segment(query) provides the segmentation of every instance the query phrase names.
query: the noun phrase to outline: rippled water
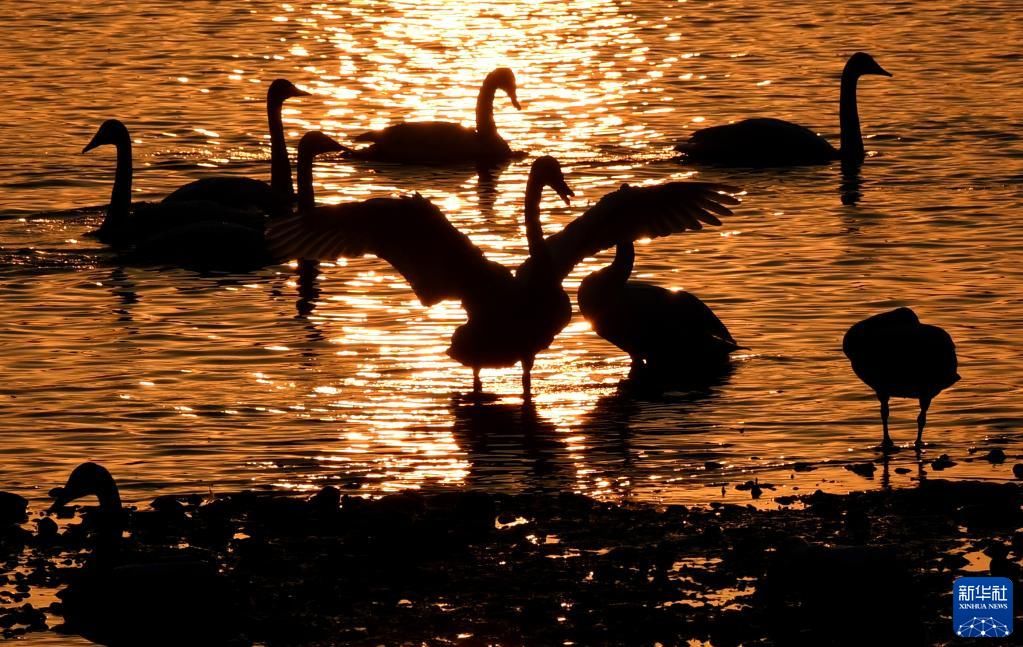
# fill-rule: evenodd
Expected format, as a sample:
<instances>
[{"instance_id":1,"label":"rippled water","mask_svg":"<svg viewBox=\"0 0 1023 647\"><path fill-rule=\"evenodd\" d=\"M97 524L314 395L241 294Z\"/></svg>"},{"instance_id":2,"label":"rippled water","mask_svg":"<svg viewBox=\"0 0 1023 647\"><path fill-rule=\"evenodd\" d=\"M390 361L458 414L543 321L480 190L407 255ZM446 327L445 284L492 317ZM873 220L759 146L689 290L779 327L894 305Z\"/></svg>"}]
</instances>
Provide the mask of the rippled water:
<instances>
[{"instance_id":1,"label":"rippled water","mask_svg":"<svg viewBox=\"0 0 1023 647\"><path fill-rule=\"evenodd\" d=\"M0 354L0 467L5 488L40 497L82 459L102 461L119 477L130 501L145 500L157 492L269 485L302 489L333 482L369 493L443 485L509 490L570 489L612 498L676 501L749 500L732 486L753 477L779 486L773 494L879 486L843 469L847 462L873 459L880 432L875 399L851 372L839 346L846 327L870 313L905 304L950 332L958 344L963 381L934 401L927 457L948 453L960 464L942 475L1011 478L1008 468L972 460L998 444L1014 457L1020 450L1023 314L1020 230L1023 208L1021 24L1017 0L812 3L580 0L561 2L191 2L40 2L12 5L0 30L0 72L7 108L0 130ZM287 103L284 118L292 146L303 131L320 128L342 140L402 118L472 121L478 83L498 64L515 68L523 111L497 98L496 123L513 148L560 157L579 198L571 208L545 200L545 227L553 232L617 185L695 176L740 185L748 194L724 226L640 246L636 277L693 292L708 302L749 350L721 385L640 398L618 390L627 359L577 319L536 362L536 412L519 407L519 369L483 371L485 385L500 401L475 407L457 397L471 386L469 372L444 356L450 331L465 318L455 303L424 309L398 274L375 258L324 268L312 313L301 317L293 269L283 265L246 275L202 276L178 269L125 267L85 234L100 222L114 172L112 150L78 154L102 119L118 116L133 130L138 199L159 197L189 179L216 172L269 176L263 95L269 81L283 75L316 95ZM895 78L867 77L860 85L860 110L872 157L858 174L844 177L838 165L779 172L700 170L670 162L670 145L695 128L755 115L777 116L813 126L837 142L838 76L847 55L869 50ZM480 181L471 170L408 169L325 160L316 167L318 200L335 202L416 189L433 200L492 257L512 266L526 254L520 212L528 160L510 165L492 181ZM903 444L913 440L916 403L899 400L893 406L893 436ZM912 451L893 457L891 483L904 486L919 475ZM602 256L576 268L569 287L608 260ZM793 472L798 461L820 469Z\"/></svg>"}]
</instances>

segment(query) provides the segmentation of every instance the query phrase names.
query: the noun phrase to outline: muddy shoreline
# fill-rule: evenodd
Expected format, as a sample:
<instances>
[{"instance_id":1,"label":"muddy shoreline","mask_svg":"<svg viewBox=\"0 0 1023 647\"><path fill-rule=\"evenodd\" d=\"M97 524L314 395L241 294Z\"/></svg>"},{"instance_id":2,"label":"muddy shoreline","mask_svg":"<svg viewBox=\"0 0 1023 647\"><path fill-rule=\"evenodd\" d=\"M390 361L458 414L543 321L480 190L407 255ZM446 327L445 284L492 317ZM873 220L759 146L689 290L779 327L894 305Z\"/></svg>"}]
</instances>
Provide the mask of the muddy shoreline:
<instances>
[{"instance_id":1,"label":"muddy shoreline","mask_svg":"<svg viewBox=\"0 0 1023 647\"><path fill-rule=\"evenodd\" d=\"M374 500L351 497L329 487L309 499L254 492L215 496L189 495L159 497L152 507L129 513L121 560L208 565L218 591L211 603L199 582L162 604L174 617L173 630L202 636L188 609L192 593L217 620L225 644L310 645L353 644L641 644L786 645L867 644L938 645L954 640L950 618L952 581L960 575L1002 575L1018 580L1023 552L1023 488L1015 484L929 480L914 488L784 498L776 511L723 503L702 508L604 503L579 495L497 495L471 491L397 494ZM42 592L81 585L81 578L101 579L93 555L100 513L85 506L59 524L31 509L32 522L8 526L0 535L0 630L8 639L37 631L66 631L115 644L126 644L130 613L111 604L61 626L67 599L37 609ZM133 598L130 602L159 618L163 609ZM98 589L113 598L126 592Z\"/></svg>"}]
</instances>

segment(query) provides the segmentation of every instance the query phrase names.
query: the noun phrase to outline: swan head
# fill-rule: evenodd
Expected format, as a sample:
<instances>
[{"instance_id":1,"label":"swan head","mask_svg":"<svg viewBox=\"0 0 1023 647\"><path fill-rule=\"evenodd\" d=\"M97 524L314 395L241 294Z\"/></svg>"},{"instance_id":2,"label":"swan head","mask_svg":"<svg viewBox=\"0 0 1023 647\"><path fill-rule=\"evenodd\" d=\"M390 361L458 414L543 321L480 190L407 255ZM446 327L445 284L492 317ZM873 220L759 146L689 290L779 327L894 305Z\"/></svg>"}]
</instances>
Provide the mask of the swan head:
<instances>
[{"instance_id":1,"label":"swan head","mask_svg":"<svg viewBox=\"0 0 1023 647\"><path fill-rule=\"evenodd\" d=\"M570 198L574 196L574 192L567 184L560 163L552 156L546 155L536 159L532 165L530 173L530 182L549 187L555 191L566 204L571 204Z\"/></svg>"},{"instance_id":2,"label":"swan head","mask_svg":"<svg viewBox=\"0 0 1023 647\"><path fill-rule=\"evenodd\" d=\"M319 131L312 131L303 135L298 145L299 155L303 157L311 157L332 152L341 152L346 148L330 137Z\"/></svg>"},{"instance_id":3,"label":"swan head","mask_svg":"<svg viewBox=\"0 0 1023 647\"><path fill-rule=\"evenodd\" d=\"M522 110L517 98L517 89L515 76L513 71L510 68L502 67L494 69L488 76L488 80L492 83L495 88L500 89L505 92L510 99L513 105L518 110Z\"/></svg>"},{"instance_id":4,"label":"swan head","mask_svg":"<svg viewBox=\"0 0 1023 647\"><path fill-rule=\"evenodd\" d=\"M51 490L50 495L55 501L48 510L52 511L62 508L72 501L88 496L96 496L99 501L101 508L120 508L121 504L117 486L112 476L107 469L98 464L91 462L81 464L73 470L65 485Z\"/></svg>"},{"instance_id":5,"label":"swan head","mask_svg":"<svg viewBox=\"0 0 1023 647\"><path fill-rule=\"evenodd\" d=\"M93 149L103 145L117 145L125 141L129 140L128 130L122 122L116 119L111 119L104 122L97 131L89 143L83 148L82 153L86 153Z\"/></svg>"},{"instance_id":6,"label":"swan head","mask_svg":"<svg viewBox=\"0 0 1023 647\"><path fill-rule=\"evenodd\" d=\"M291 82L285 79L276 79L270 85L267 92L267 100L271 103L281 103L290 98L308 96L312 94L298 88Z\"/></svg>"},{"instance_id":7,"label":"swan head","mask_svg":"<svg viewBox=\"0 0 1023 647\"><path fill-rule=\"evenodd\" d=\"M863 52L857 52L851 56L846 65L846 71L857 77L865 75L878 75L890 77L893 75L881 67L871 55Z\"/></svg>"}]
</instances>

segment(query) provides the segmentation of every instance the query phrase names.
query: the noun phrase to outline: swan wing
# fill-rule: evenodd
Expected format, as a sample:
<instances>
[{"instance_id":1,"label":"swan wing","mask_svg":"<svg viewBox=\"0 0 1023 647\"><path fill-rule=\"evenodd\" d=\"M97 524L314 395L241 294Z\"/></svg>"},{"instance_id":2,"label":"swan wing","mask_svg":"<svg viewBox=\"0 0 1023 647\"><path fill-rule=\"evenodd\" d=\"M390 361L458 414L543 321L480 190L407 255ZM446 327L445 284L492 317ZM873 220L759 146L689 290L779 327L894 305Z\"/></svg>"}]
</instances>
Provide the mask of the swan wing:
<instances>
[{"instance_id":1,"label":"swan wing","mask_svg":"<svg viewBox=\"0 0 1023 647\"><path fill-rule=\"evenodd\" d=\"M396 198L374 198L361 202L318 207L312 213L290 217L271 225L268 236L271 251L276 258L285 259L335 260L340 257L356 257L371 254L386 260L407 280L422 303L427 306L449 299L462 301L468 308L474 303L492 299L512 282L512 275L507 268L486 258L482 251L450 223L436 206L420 195Z\"/></svg>"},{"instance_id":2,"label":"swan wing","mask_svg":"<svg viewBox=\"0 0 1023 647\"><path fill-rule=\"evenodd\" d=\"M546 241L557 271L562 278L568 275L576 264L602 250L616 245L619 241L661 237L687 230L700 230L704 224L721 225L718 216L731 216L730 206L738 204L739 200L728 193L737 193L740 189L718 184L690 182L673 182L654 186L634 187L624 185L618 190L604 196L581 216L572 221L561 231L548 237Z\"/></svg>"}]
</instances>

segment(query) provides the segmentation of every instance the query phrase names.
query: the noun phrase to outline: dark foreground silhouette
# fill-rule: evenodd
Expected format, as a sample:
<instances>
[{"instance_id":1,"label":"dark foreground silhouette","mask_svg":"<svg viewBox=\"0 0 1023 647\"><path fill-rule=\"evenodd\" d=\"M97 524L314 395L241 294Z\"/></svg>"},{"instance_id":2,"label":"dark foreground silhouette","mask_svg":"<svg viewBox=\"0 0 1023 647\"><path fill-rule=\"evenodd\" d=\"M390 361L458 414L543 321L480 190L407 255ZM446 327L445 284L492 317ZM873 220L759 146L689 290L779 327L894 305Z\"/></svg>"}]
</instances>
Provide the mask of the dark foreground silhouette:
<instances>
[{"instance_id":1,"label":"dark foreground silhouette","mask_svg":"<svg viewBox=\"0 0 1023 647\"><path fill-rule=\"evenodd\" d=\"M99 638L107 644L208 644L216 630L216 644L318 645L435 643L468 640L468 644L683 644L694 639L720 645L935 645L953 639L947 614L950 585L969 563L962 552L989 556L991 574L1019 578L1023 492L1016 484L925 481L918 488L837 496L822 493L778 499L783 504L803 503L806 508L759 511L740 505L712 505L705 509L680 506L611 505L573 494L488 494L474 491L394 494L375 501L346 496L331 486L306 499L263 493L163 496L145 510L120 513L127 533L115 561L147 575L136 579L98 562L114 505L103 474L91 466L92 478L69 482L58 498L99 494L101 507L81 510L83 520L59 531L50 517L38 517L32 533L0 516L0 577L18 587L0 612L0 627L6 637L47 629L45 613L22 600L43 588L64 587L64 600L45 611L67 621L62 630ZM88 582L89 598L71 604ZM163 555L158 563L138 555ZM29 567L14 572L19 557Z\"/></svg>"},{"instance_id":2,"label":"dark foreground silhouette","mask_svg":"<svg viewBox=\"0 0 1023 647\"><path fill-rule=\"evenodd\" d=\"M944 329L921 323L915 313L908 308L900 308L865 319L851 327L843 339L843 350L851 362L853 370L860 379L874 390L880 402L883 431L882 447L886 452L894 447L888 427L890 397L919 399L920 404L915 445L919 451L923 444L922 437L928 409L933 398L960 379L957 370L957 358L953 341Z\"/></svg>"},{"instance_id":3,"label":"dark foreground silhouette","mask_svg":"<svg viewBox=\"0 0 1023 647\"><path fill-rule=\"evenodd\" d=\"M840 148L836 149L825 139L808 128L783 120L771 118L748 119L731 124L710 127L694 132L688 141L678 144L675 149L689 160L729 166L766 167L822 164L837 160L858 163L864 160L865 154L860 125L856 95L858 79L864 75L892 76L868 54L859 51L848 60L842 74L840 101Z\"/></svg>"}]
</instances>

